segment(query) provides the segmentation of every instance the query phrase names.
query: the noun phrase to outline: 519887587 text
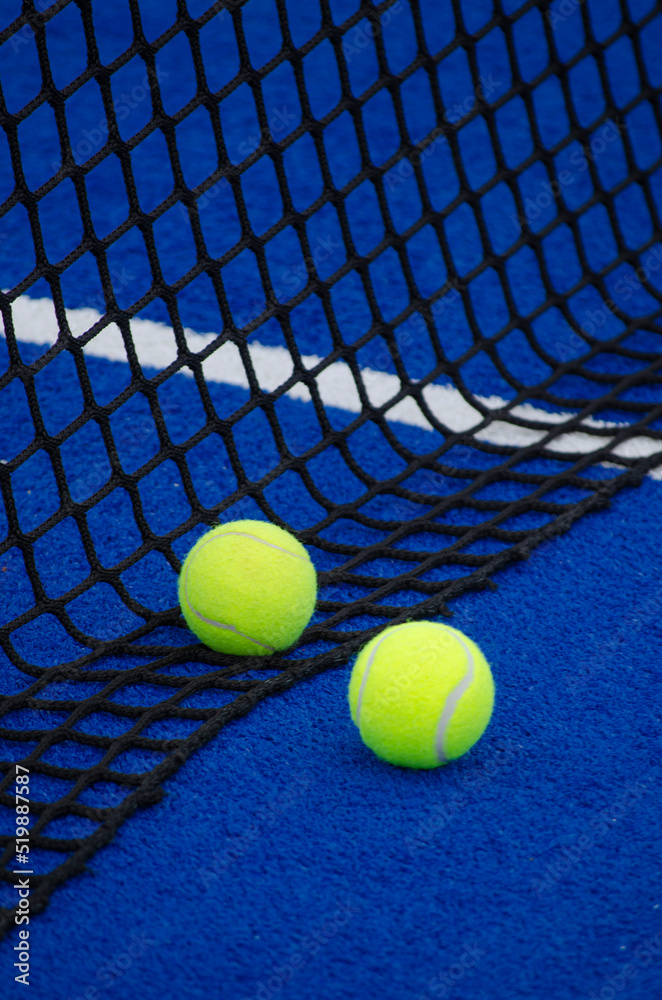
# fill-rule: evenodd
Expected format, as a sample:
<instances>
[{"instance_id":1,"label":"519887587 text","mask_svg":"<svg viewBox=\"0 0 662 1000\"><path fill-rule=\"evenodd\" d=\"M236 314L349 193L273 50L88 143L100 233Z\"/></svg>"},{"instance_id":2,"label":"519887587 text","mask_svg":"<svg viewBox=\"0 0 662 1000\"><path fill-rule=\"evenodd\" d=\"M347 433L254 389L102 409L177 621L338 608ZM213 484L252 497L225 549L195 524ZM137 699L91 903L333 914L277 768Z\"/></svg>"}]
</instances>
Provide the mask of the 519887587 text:
<instances>
[{"instance_id":1,"label":"519887587 text","mask_svg":"<svg viewBox=\"0 0 662 1000\"><path fill-rule=\"evenodd\" d=\"M30 875L34 874L30 867L30 848L29 825L30 808L29 789L30 776L28 767L17 764L15 783L16 841L15 845L16 849L15 859L17 867L12 874L22 877L17 878L14 888L18 891L19 899L15 915L15 922L19 927L19 942L13 947L17 961L13 962L18 972L14 981L30 986L30 947L28 926L30 922Z\"/></svg>"}]
</instances>

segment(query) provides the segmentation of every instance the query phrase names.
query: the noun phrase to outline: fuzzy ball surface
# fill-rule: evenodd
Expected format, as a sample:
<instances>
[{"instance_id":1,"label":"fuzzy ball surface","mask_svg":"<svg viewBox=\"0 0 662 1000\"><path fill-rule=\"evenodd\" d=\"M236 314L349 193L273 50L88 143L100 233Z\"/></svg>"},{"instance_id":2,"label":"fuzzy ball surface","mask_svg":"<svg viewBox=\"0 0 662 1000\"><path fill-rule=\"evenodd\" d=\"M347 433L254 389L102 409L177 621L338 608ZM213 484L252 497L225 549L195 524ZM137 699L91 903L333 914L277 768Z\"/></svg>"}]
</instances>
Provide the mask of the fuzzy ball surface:
<instances>
[{"instance_id":1,"label":"fuzzy ball surface","mask_svg":"<svg viewBox=\"0 0 662 1000\"><path fill-rule=\"evenodd\" d=\"M494 685L490 667L476 644L461 632L449 626L432 622L410 622L386 629L370 641L360 653L353 667L349 688L351 714L365 744L380 757L391 764L414 768L434 768L463 755L482 735L490 719L494 701Z\"/></svg>"},{"instance_id":2,"label":"fuzzy ball surface","mask_svg":"<svg viewBox=\"0 0 662 1000\"><path fill-rule=\"evenodd\" d=\"M290 533L268 522L252 520L241 520L220 525L201 537L186 557L179 578L179 601L188 626L204 644L219 652L242 655L266 655L288 648L297 640L310 620L316 603L317 585L315 568L305 547Z\"/></svg>"}]
</instances>

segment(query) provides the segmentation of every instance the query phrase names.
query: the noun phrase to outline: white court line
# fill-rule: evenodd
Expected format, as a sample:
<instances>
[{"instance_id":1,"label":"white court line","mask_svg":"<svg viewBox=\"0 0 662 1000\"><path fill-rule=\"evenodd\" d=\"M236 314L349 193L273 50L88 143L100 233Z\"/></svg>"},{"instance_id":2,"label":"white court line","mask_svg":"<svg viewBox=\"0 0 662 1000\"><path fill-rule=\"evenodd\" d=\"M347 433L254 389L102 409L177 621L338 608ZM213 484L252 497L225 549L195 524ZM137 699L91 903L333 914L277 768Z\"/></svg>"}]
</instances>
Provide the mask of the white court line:
<instances>
[{"instance_id":1,"label":"white court line","mask_svg":"<svg viewBox=\"0 0 662 1000\"><path fill-rule=\"evenodd\" d=\"M11 306L18 341L41 345L53 345L57 339L59 330L52 299L37 299L21 296ZM140 365L162 370L176 360L177 350L173 329L165 324L145 319L133 319L130 326ZM467 432L482 422L483 415L465 400L457 389L442 385L427 385L422 392L430 411L447 427L454 432ZM336 361L316 377L320 397L325 404L358 414L362 408L351 370L344 361ZM251 343L248 348L259 384L266 391L274 390L292 376L293 366L288 349ZM248 388L248 381L238 348L229 342L217 350L202 364L206 381ZM611 432L626 425L586 418L582 425L604 431L600 438L577 431L562 434L545 446L550 451L589 454L613 440ZM541 440L546 431L521 427L504 420L496 420L475 434L477 439L487 443L512 446L526 446ZM127 356L119 328L112 323L83 348L87 356L126 362ZM362 376L371 404L382 407L400 391L401 384L397 375L362 368ZM428 430L433 429L414 399L409 398L399 402L386 411L387 419ZM613 449L613 454L628 458L643 458L662 451L661 442L642 435L623 442ZM549 413L527 403L513 407L510 411L514 416L551 425L563 423L573 417L571 413ZM74 336L81 336L102 318L92 307L67 310L69 326ZM217 333L201 334L186 328L185 335L189 348L196 354L217 338ZM309 389L301 383L293 386L287 394L291 399L310 401ZM485 407L496 410L508 405L500 396L475 397ZM313 368L323 360L318 355L303 356L304 367ZM662 464L648 474L662 481ZM186 367L181 374L193 376ZM5 329L0 318L0 334Z\"/></svg>"}]
</instances>

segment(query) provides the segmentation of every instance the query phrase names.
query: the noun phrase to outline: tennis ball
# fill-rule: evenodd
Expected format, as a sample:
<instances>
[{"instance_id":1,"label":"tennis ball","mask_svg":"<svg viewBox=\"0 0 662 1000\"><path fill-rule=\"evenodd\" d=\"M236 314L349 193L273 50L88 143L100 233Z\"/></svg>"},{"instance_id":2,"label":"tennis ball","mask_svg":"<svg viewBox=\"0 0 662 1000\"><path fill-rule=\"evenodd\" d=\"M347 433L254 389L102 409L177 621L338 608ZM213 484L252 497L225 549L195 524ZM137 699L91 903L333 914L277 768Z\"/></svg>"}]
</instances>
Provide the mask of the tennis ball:
<instances>
[{"instance_id":1,"label":"tennis ball","mask_svg":"<svg viewBox=\"0 0 662 1000\"><path fill-rule=\"evenodd\" d=\"M185 558L179 579L179 601L188 626L204 644L219 652L242 655L267 655L287 648L294 643L310 620L315 606L317 589L315 569L304 546L288 532L272 524L254 520L241 520L217 526L199 539Z\"/></svg>"},{"instance_id":2,"label":"tennis ball","mask_svg":"<svg viewBox=\"0 0 662 1000\"><path fill-rule=\"evenodd\" d=\"M461 632L449 626L431 622L410 622L386 629L367 644L360 653L353 668L349 688L351 714L365 744L381 758L395 765L416 768L434 768L463 755L482 735L490 719L494 700L494 685L490 667L476 644Z\"/></svg>"}]
</instances>

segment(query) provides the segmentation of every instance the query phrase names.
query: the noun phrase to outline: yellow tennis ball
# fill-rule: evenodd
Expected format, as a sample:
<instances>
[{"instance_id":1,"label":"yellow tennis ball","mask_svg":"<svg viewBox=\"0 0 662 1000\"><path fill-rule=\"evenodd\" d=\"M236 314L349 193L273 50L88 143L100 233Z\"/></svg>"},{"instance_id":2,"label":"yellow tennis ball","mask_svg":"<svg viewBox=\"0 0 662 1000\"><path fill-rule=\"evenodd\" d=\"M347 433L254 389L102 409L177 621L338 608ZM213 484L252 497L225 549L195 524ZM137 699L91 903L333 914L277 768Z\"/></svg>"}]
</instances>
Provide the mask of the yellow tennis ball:
<instances>
[{"instance_id":1,"label":"yellow tennis ball","mask_svg":"<svg viewBox=\"0 0 662 1000\"><path fill-rule=\"evenodd\" d=\"M434 768L463 755L482 735L490 719L494 700L494 685L490 667L476 644L461 632L447 625L430 622L411 622L385 629L363 648L354 664L349 687L349 699L352 717L364 742L378 756L391 764L414 768Z\"/></svg>"},{"instance_id":2,"label":"yellow tennis ball","mask_svg":"<svg viewBox=\"0 0 662 1000\"><path fill-rule=\"evenodd\" d=\"M213 529L198 540L185 559L179 579L179 601L188 626L204 644L219 652L242 655L266 655L290 647L301 634L311 618L315 606L317 589L315 569L305 547L288 532L270 523L252 520L242 520L227 523Z\"/></svg>"}]
</instances>

